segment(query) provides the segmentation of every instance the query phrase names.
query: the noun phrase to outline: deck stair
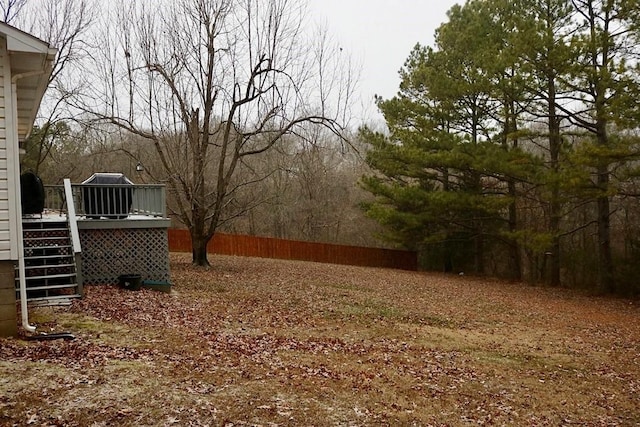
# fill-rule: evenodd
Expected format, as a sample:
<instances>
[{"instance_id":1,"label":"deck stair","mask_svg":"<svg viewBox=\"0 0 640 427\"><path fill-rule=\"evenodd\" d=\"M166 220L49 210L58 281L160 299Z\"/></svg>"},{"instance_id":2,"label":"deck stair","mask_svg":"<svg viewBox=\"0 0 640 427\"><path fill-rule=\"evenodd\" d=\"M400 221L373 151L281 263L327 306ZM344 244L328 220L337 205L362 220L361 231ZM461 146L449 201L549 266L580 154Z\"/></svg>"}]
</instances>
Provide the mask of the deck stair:
<instances>
[{"instance_id":1,"label":"deck stair","mask_svg":"<svg viewBox=\"0 0 640 427\"><path fill-rule=\"evenodd\" d=\"M25 277L28 302L39 305L57 305L69 303L71 299L81 297L82 292L75 254L72 245L70 230L66 218L62 217L58 220L43 220L39 218L23 218L23 238L25 265ZM16 268L16 284L17 298L20 299L19 288L19 270Z\"/></svg>"}]
</instances>

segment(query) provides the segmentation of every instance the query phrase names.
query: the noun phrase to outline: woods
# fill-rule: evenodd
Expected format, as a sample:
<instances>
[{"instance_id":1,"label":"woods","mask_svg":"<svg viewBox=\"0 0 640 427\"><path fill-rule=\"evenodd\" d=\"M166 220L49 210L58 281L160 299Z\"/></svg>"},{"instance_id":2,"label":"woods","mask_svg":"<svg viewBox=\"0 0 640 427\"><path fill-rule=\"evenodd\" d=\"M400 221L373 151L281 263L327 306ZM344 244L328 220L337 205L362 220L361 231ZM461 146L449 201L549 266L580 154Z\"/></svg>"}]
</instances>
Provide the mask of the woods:
<instances>
[{"instance_id":1,"label":"woods","mask_svg":"<svg viewBox=\"0 0 640 427\"><path fill-rule=\"evenodd\" d=\"M99 92L91 91L80 99L82 109L101 122L111 124L146 141L153 147L159 169L156 173L168 186L171 196L169 209L191 232L194 264L208 265L206 245L221 224L245 212L235 202L235 193L248 183L265 179L259 172L242 180L237 179L237 171L246 160L276 148L287 135L296 134L302 138L314 126L322 126L339 135L342 129L341 116L349 91L348 69L336 56L337 47L326 42L321 33L313 40L304 33L305 13L302 2L284 0L256 2L186 0L177 2L143 2L114 11L118 29L106 23L110 43L96 61L95 69L103 72Z\"/></svg>"},{"instance_id":2,"label":"woods","mask_svg":"<svg viewBox=\"0 0 640 427\"><path fill-rule=\"evenodd\" d=\"M634 0L472 0L449 10L448 20L437 29L433 46L416 44L401 69L398 95L375 100L385 124L353 122L353 111L358 79L357 65L327 31L312 20L303 0L275 0L265 3L224 0L182 0L177 3L140 2L104 8L88 0L67 0L60 9L48 4L36 10L30 1L1 1L3 18L23 28L49 28L36 34L62 47L39 125L25 144L24 165L54 183L67 176L79 181L105 166L144 182L164 182L169 190L168 207L175 224L191 230L194 264L207 265L206 244L217 231L342 244L404 248L420 251L423 268L447 272L467 272L549 285L593 288L606 293L636 294L640 291L635 280L640 232L638 221L638 135L640 82L638 76L638 2Z\"/></svg>"},{"instance_id":3,"label":"woods","mask_svg":"<svg viewBox=\"0 0 640 427\"><path fill-rule=\"evenodd\" d=\"M267 180L280 166L271 162L268 169L259 166L268 152L275 150L301 152L332 141L345 146L349 110L357 73L349 58L321 27L311 20L304 0L275 0L267 2L216 0L186 0L178 2L122 2L108 7L95 2L69 0L61 4L9 0L1 3L4 17L25 28L39 27L35 33L61 48L49 91L51 96L40 125L25 144L24 167L59 180L59 171L73 177L88 172L79 166L79 160L101 170L108 164L122 172L128 172L127 163L141 164L149 180L166 183L169 191L169 210L174 218L191 231L194 264L208 265L206 245L218 229L245 215L266 201L243 189ZM76 139L75 150L68 143L70 134ZM320 128L326 131L319 140Z\"/></svg>"},{"instance_id":4,"label":"woods","mask_svg":"<svg viewBox=\"0 0 640 427\"><path fill-rule=\"evenodd\" d=\"M371 146L367 161L377 173L366 177L363 185L378 198L367 206L367 213L388 226L397 240L426 252L431 266L449 271L464 270L556 285L595 286L603 292L638 292L633 273L626 267L634 261L638 230L629 215L635 209L637 177L638 144L637 73L637 3L632 1L580 1L546 0L531 2L494 1L470 1L449 11L449 21L437 30L435 47L416 46L402 68L400 92L394 98L377 100L389 128L388 135L363 128L359 136Z\"/></svg>"}]
</instances>

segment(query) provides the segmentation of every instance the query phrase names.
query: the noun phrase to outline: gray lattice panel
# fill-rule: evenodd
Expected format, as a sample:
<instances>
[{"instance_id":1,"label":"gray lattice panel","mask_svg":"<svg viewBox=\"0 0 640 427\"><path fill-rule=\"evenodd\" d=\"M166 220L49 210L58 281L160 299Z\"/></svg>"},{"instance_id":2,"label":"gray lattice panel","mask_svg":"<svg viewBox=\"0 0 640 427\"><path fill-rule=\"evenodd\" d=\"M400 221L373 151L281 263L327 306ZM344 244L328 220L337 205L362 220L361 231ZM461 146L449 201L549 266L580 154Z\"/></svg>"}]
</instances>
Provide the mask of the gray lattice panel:
<instances>
[{"instance_id":1,"label":"gray lattice panel","mask_svg":"<svg viewBox=\"0 0 640 427\"><path fill-rule=\"evenodd\" d=\"M166 228L148 228L146 229L90 229L80 230L80 237L82 248L82 271L84 284L118 284L118 276L126 274L139 274L143 280L170 281L169 270L169 257L167 233Z\"/></svg>"}]
</instances>

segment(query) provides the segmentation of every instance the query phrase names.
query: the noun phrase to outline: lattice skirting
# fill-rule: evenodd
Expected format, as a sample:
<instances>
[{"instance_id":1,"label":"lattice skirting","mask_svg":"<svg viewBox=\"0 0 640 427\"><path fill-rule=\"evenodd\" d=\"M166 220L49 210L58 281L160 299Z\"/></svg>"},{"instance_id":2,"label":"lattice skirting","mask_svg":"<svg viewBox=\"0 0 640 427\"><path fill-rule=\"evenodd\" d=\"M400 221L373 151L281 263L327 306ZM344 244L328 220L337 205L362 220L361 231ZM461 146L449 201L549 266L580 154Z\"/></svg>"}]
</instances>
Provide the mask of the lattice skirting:
<instances>
[{"instance_id":1,"label":"lattice skirting","mask_svg":"<svg viewBox=\"0 0 640 427\"><path fill-rule=\"evenodd\" d=\"M148 228L144 229L80 229L80 239L82 247L82 273L85 285L98 284L117 284L119 275L139 274L142 280L170 281L168 240L166 228Z\"/></svg>"}]
</instances>

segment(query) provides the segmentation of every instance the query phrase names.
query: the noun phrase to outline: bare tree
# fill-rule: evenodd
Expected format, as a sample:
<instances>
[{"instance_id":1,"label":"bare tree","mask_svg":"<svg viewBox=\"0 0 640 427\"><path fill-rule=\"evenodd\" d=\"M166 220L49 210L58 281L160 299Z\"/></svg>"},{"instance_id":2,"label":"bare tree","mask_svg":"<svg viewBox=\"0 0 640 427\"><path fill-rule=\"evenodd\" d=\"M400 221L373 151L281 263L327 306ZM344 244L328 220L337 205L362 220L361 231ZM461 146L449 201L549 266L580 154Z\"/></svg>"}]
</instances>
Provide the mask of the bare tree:
<instances>
[{"instance_id":1,"label":"bare tree","mask_svg":"<svg viewBox=\"0 0 640 427\"><path fill-rule=\"evenodd\" d=\"M252 158L247 168L243 168L236 177L245 182L256 176L265 177L261 181L234 194L234 200L249 207L244 215L231 223L220 225L220 231L267 236L289 239L353 245L378 246L382 243L374 237L382 231L381 226L374 220L365 216L359 204L373 197L357 184L364 172L370 173L364 159L355 149L363 150L367 147L358 147L356 138L351 139L353 146L340 145L336 137L322 128L309 128L309 136L303 141L295 137L289 137L276 149Z\"/></svg>"},{"instance_id":2,"label":"bare tree","mask_svg":"<svg viewBox=\"0 0 640 427\"><path fill-rule=\"evenodd\" d=\"M42 103L39 120L41 124L39 131L32 136L27 148L27 154L31 161L36 173L49 156L57 138L51 138L60 122L72 120L72 116L66 107L69 97L78 91L82 80L77 77L83 73L83 62L88 56L87 39L97 12L95 3L91 0L44 0L32 2L13 0L11 8L15 21L15 25L47 42L58 51L48 83L48 88ZM11 7L6 6L5 14Z\"/></svg>"},{"instance_id":3,"label":"bare tree","mask_svg":"<svg viewBox=\"0 0 640 427\"><path fill-rule=\"evenodd\" d=\"M235 189L248 183L235 180L236 173L247 159L274 149L287 134L303 137L304 128L310 124L326 127L336 134L341 134L354 75L341 50L326 37L309 34L304 2L300 0L179 0L175 1L141 1L119 9L108 21L118 23L117 31L107 23L102 41L118 37L118 43L105 42L95 61L102 73L101 91L84 100L83 108L93 113L97 119L112 123L151 142L161 165L156 174L165 178L173 201L169 208L189 230L192 240L194 265L208 265L206 246L220 224L235 213L229 211Z\"/></svg>"},{"instance_id":4,"label":"bare tree","mask_svg":"<svg viewBox=\"0 0 640 427\"><path fill-rule=\"evenodd\" d=\"M8 24L12 24L13 21L20 15L21 11L26 4L28 0L2 0L0 3L0 11L2 14L2 21Z\"/></svg>"}]
</instances>

